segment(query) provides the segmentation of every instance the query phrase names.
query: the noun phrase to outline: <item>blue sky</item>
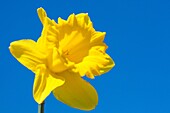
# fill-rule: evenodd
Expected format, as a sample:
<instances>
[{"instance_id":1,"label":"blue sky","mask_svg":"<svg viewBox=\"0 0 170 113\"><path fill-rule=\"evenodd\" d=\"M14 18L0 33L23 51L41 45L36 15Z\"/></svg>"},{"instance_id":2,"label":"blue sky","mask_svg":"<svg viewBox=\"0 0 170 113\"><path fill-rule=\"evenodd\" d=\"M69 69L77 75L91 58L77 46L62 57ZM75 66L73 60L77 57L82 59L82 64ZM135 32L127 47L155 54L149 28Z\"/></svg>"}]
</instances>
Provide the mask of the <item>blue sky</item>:
<instances>
[{"instance_id":1,"label":"blue sky","mask_svg":"<svg viewBox=\"0 0 170 113\"><path fill-rule=\"evenodd\" d=\"M107 51L114 60L117 65L110 72L98 77L94 80L86 79L97 89L99 96L99 103L95 110L90 111L89 113L166 113L170 113L170 6L170 0L107 0L85 1L41 0L19 0L17 1L7 0L0 3L0 48L0 55L1 63L0 61L1 78L0 87L1 91L0 96L0 112L5 113L37 113L37 105L32 96L32 89L34 74L15 60L9 52L8 47L10 43L15 40L31 38L29 39L37 40L41 33L42 27L37 15L36 10L37 8L42 7L47 11L49 17L56 20L59 16L65 19L72 13L87 12L90 16L96 30L108 32L107 33L105 41L109 47ZM75 109L71 108L55 99L52 94L46 99L45 113L84 113L86 112Z\"/></svg>"}]
</instances>

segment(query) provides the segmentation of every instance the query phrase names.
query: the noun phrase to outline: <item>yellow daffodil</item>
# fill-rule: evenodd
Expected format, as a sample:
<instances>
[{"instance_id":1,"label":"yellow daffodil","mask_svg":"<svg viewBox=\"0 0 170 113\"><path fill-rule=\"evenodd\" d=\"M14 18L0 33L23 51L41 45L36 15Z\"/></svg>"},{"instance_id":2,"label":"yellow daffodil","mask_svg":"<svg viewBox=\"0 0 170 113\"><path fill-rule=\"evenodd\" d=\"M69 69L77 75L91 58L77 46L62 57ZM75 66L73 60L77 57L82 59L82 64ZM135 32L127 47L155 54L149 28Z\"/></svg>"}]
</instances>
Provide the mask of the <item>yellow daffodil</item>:
<instances>
[{"instance_id":1,"label":"yellow daffodil","mask_svg":"<svg viewBox=\"0 0 170 113\"><path fill-rule=\"evenodd\" d=\"M33 96L35 100L39 104L43 102L48 95L52 92L57 99L62 102L72 107L83 110L90 110L94 109L98 102L98 96L96 91L92 85L81 78L85 75L92 79L96 76L100 75L107 72L115 65L113 61L109 55L105 53L107 46L103 41L106 33L102 32L95 31L92 23L87 13L76 14L71 14L66 21L60 18L59 17L57 23L49 18L43 8L38 8L37 12L40 19L43 25L42 33L40 37L36 42L30 39L24 40L15 41L11 43L9 48L12 55L22 64L36 74L35 75L33 90Z\"/></svg>"}]
</instances>

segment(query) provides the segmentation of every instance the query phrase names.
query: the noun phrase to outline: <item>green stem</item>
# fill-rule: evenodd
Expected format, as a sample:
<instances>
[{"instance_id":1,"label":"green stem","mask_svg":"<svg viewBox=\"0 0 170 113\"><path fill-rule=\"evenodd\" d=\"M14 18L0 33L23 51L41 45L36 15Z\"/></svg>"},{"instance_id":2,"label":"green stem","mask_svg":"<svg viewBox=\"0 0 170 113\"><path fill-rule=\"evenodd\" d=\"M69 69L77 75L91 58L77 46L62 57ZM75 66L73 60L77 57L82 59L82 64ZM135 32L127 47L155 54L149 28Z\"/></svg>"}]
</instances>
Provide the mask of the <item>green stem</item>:
<instances>
[{"instance_id":1,"label":"green stem","mask_svg":"<svg viewBox=\"0 0 170 113\"><path fill-rule=\"evenodd\" d=\"M42 104L38 104L38 113L44 113L44 102L40 103Z\"/></svg>"}]
</instances>

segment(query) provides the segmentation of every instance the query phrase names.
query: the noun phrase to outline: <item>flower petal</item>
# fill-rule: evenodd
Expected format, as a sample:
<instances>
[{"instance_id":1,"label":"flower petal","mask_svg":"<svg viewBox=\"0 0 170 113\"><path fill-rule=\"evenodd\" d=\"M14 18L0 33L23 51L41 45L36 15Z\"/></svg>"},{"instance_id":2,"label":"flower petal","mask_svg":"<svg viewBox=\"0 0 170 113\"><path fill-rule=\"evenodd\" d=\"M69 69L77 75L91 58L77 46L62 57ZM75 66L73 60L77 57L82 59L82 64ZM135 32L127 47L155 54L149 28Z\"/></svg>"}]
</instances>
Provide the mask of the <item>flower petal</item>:
<instances>
[{"instance_id":1,"label":"flower petal","mask_svg":"<svg viewBox=\"0 0 170 113\"><path fill-rule=\"evenodd\" d=\"M45 21L45 19L47 16L47 15L44 9L42 8L38 8L37 11L39 18L43 25Z\"/></svg>"},{"instance_id":2,"label":"flower petal","mask_svg":"<svg viewBox=\"0 0 170 113\"><path fill-rule=\"evenodd\" d=\"M58 31L55 26L57 26L57 23L53 20L51 20L51 19L47 17L47 15L45 11L42 7L41 7L37 9L37 12L40 20L43 25L43 28L41 36L38 40L37 42L40 47L44 47L44 52L45 51L48 51L46 50L45 49L52 48L58 46L58 42L57 37Z\"/></svg>"},{"instance_id":3,"label":"flower petal","mask_svg":"<svg viewBox=\"0 0 170 113\"><path fill-rule=\"evenodd\" d=\"M52 91L57 87L58 87L64 84L64 78L61 77L56 75L50 74L46 68L45 65L41 64L43 65L38 65L37 67L35 79L34 78L33 94L35 101L40 104L41 103L42 103L45 99L51 92Z\"/></svg>"},{"instance_id":4,"label":"flower petal","mask_svg":"<svg viewBox=\"0 0 170 113\"><path fill-rule=\"evenodd\" d=\"M92 23L88 15L88 13L79 13L81 14L77 14L76 17L79 25L83 26L86 27L84 26L92 27Z\"/></svg>"},{"instance_id":5,"label":"flower petal","mask_svg":"<svg viewBox=\"0 0 170 113\"><path fill-rule=\"evenodd\" d=\"M61 72L61 76L65 78L65 82L64 85L61 86L56 88L53 92L54 96L60 101L74 108L80 109L83 110L90 110L94 109L98 102L98 96L96 91L92 85L91 85L80 77L80 75L76 73L66 71L62 73Z\"/></svg>"},{"instance_id":6,"label":"flower petal","mask_svg":"<svg viewBox=\"0 0 170 113\"><path fill-rule=\"evenodd\" d=\"M34 72L37 65L40 64L44 63L45 61L45 55L39 51L39 50L36 45L36 44L37 43L32 40L18 40L20 41L15 41L11 43L9 48L12 55L22 64L26 67Z\"/></svg>"},{"instance_id":7,"label":"flower petal","mask_svg":"<svg viewBox=\"0 0 170 113\"><path fill-rule=\"evenodd\" d=\"M48 24L52 24L53 23L53 19L52 21L51 19L47 17L46 11L41 7L37 9L37 12L40 20L43 25Z\"/></svg>"},{"instance_id":8,"label":"flower petal","mask_svg":"<svg viewBox=\"0 0 170 113\"><path fill-rule=\"evenodd\" d=\"M100 75L107 72L114 67L115 64L111 57L107 54L103 52L102 53L103 48L98 48L98 49L95 47L91 49L90 48L89 55L84 58L82 62L76 65L77 68L81 76L84 76L86 73L86 76L93 79L95 75Z\"/></svg>"}]
</instances>

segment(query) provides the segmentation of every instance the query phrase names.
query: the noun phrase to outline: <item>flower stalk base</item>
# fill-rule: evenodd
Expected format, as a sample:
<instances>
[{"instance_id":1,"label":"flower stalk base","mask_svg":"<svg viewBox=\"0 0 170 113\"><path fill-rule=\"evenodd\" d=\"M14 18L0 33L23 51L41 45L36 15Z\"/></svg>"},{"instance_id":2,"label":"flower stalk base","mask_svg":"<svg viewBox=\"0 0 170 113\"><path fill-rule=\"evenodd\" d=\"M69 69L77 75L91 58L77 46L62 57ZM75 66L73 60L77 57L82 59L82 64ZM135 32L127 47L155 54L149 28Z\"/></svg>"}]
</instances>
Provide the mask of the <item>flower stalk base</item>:
<instances>
[{"instance_id":1,"label":"flower stalk base","mask_svg":"<svg viewBox=\"0 0 170 113\"><path fill-rule=\"evenodd\" d=\"M38 113L44 113L44 102L40 104L38 104Z\"/></svg>"}]
</instances>

